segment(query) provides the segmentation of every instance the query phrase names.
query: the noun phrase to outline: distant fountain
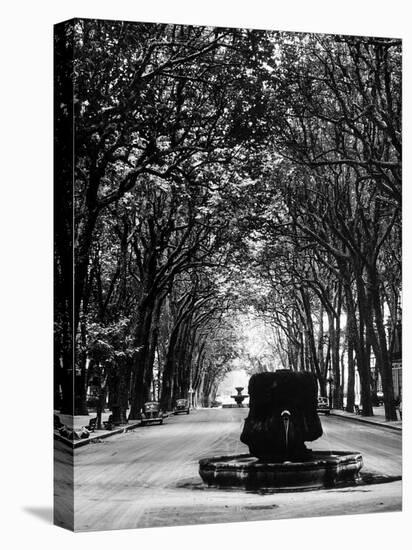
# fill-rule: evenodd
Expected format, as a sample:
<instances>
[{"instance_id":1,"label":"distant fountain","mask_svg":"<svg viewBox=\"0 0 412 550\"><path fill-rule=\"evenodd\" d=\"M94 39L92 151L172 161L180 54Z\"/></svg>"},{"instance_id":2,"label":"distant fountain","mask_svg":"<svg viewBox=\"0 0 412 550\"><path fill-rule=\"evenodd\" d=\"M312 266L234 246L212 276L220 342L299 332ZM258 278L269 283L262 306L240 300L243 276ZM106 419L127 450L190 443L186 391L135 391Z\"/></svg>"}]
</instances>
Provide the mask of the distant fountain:
<instances>
[{"instance_id":1,"label":"distant fountain","mask_svg":"<svg viewBox=\"0 0 412 550\"><path fill-rule=\"evenodd\" d=\"M231 398L233 398L239 407L243 407L243 403L244 399L248 397L247 395L243 395L242 392L244 388L242 387L237 387L234 389L238 392L237 393L236 395L232 395Z\"/></svg>"},{"instance_id":2,"label":"distant fountain","mask_svg":"<svg viewBox=\"0 0 412 550\"><path fill-rule=\"evenodd\" d=\"M306 447L305 442L317 440L323 432L317 410L317 382L313 374L308 372L295 372L286 369L273 372L254 374L249 381L249 412L239 439L249 447L250 454L207 458L199 461L199 474L209 486L226 487L239 487L249 489L266 489L284 491L302 489L314 489L333 486L356 481L363 463L360 453L344 451L312 451ZM240 407L245 396L241 394L242 388L236 388L238 395L232 396Z\"/></svg>"}]
</instances>

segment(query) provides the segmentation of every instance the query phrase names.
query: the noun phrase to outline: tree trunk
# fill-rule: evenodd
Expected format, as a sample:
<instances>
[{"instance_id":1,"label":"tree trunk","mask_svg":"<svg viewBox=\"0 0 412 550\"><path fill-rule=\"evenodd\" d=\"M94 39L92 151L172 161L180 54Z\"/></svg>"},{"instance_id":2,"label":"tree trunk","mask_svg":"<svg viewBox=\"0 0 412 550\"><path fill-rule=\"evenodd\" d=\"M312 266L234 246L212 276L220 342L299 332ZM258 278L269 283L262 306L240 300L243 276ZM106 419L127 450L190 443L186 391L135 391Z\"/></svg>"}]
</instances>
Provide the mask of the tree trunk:
<instances>
[{"instance_id":1,"label":"tree trunk","mask_svg":"<svg viewBox=\"0 0 412 550\"><path fill-rule=\"evenodd\" d=\"M359 336L357 342L357 362L361 388L361 395L362 415L367 416L373 416L373 412L370 387L371 388L370 366L366 352L365 329L365 325L368 321L368 317L371 314L369 305L365 295L364 282L362 276L362 272L358 269L356 277L356 281L358 293L359 329Z\"/></svg>"},{"instance_id":2,"label":"tree trunk","mask_svg":"<svg viewBox=\"0 0 412 550\"><path fill-rule=\"evenodd\" d=\"M355 396L355 369L353 343L353 330L351 326L351 320L348 314L347 321L347 351L348 367L347 388L346 411L349 412L354 412Z\"/></svg>"},{"instance_id":3,"label":"tree trunk","mask_svg":"<svg viewBox=\"0 0 412 550\"><path fill-rule=\"evenodd\" d=\"M365 311L365 302L363 288L363 281L361 276L358 272L357 282L359 317L359 325L357 319L355 303L351 286L351 278L347 270L345 265L341 264L340 269L341 272L347 311L347 321L349 333L349 341L354 350L360 379L362 411L363 415L372 415L373 413L370 392L370 373L369 364L366 364L365 349L364 321ZM349 377L353 376L349 370ZM348 387L351 388L352 379Z\"/></svg>"},{"instance_id":4,"label":"tree trunk","mask_svg":"<svg viewBox=\"0 0 412 550\"><path fill-rule=\"evenodd\" d=\"M136 334L134 345L138 350L135 355L132 372L132 386L130 394L131 404L129 419L137 419L144 404L147 399L148 392L150 388L145 388L145 371L150 351L150 340L153 310L154 305L153 301L143 300L140 306L135 334Z\"/></svg>"},{"instance_id":5,"label":"tree trunk","mask_svg":"<svg viewBox=\"0 0 412 550\"><path fill-rule=\"evenodd\" d=\"M158 297L155 302L150 331L148 349L147 355L144 367L144 398L147 402L150 398L151 390L153 382L153 369L155 357L155 353L157 345L159 333L159 324L160 312L162 304L162 298ZM153 393L153 398L155 401L154 391Z\"/></svg>"},{"instance_id":6,"label":"tree trunk","mask_svg":"<svg viewBox=\"0 0 412 550\"><path fill-rule=\"evenodd\" d=\"M162 409L171 410L173 405L173 396L175 389L175 387L176 352L177 344L179 338L180 324L179 324L174 327L170 337L166 361L163 371L161 403Z\"/></svg>"},{"instance_id":7,"label":"tree trunk","mask_svg":"<svg viewBox=\"0 0 412 550\"><path fill-rule=\"evenodd\" d=\"M332 360L332 367L334 383L333 390L333 403L335 408L341 409L343 404L343 391L340 370L340 326L341 304L341 288L338 284L337 295L337 306L334 314L328 315L330 328L332 326L331 342Z\"/></svg>"},{"instance_id":8,"label":"tree trunk","mask_svg":"<svg viewBox=\"0 0 412 550\"><path fill-rule=\"evenodd\" d=\"M96 423L96 429L98 430L102 429L102 414L104 410L106 402L107 392L107 379L106 375L103 381L102 378L102 374L101 370L102 368L97 362L96 366L100 374L99 379L99 392L97 400L96 411L97 422Z\"/></svg>"},{"instance_id":9,"label":"tree trunk","mask_svg":"<svg viewBox=\"0 0 412 550\"><path fill-rule=\"evenodd\" d=\"M322 302L320 305L319 318L319 329L318 336L317 351L319 362L319 367L321 375L319 381L319 385L321 388L321 381L324 377L325 369L324 343L324 321L323 323L324 308ZM322 388L319 393L323 396L326 396L322 392Z\"/></svg>"},{"instance_id":10,"label":"tree trunk","mask_svg":"<svg viewBox=\"0 0 412 550\"><path fill-rule=\"evenodd\" d=\"M132 363L131 359L123 356L118 358L116 364L112 367L114 372L113 373L110 382L110 406L113 422L116 425L128 423L127 413L129 398L129 392Z\"/></svg>"},{"instance_id":11,"label":"tree trunk","mask_svg":"<svg viewBox=\"0 0 412 550\"><path fill-rule=\"evenodd\" d=\"M373 310L375 315L376 335L371 329L372 343L377 361L377 363L380 368L384 398L385 414L386 420L397 420L396 407L395 408L392 370L392 366L390 360L386 338L380 299L379 287L374 274L371 274L371 282L370 291Z\"/></svg>"},{"instance_id":12,"label":"tree trunk","mask_svg":"<svg viewBox=\"0 0 412 550\"><path fill-rule=\"evenodd\" d=\"M305 315L305 321L307 329L305 333L307 336L310 360L309 370L314 373L316 377L321 384L322 376L316 351L316 345L313 325L311 313L311 308L308 293L301 289L302 302L304 307Z\"/></svg>"},{"instance_id":13,"label":"tree trunk","mask_svg":"<svg viewBox=\"0 0 412 550\"><path fill-rule=\"evenodd\" d=\"M87 358L87 342L86 321L85 316L83 316L80 325L80 336L81 345L80 349L76 349L75 359L76 358L75 363L80 372L75 378L75 406L74 415L88 415L87 398L87 374L86 370Z\"/></svg>"}]
</instances>

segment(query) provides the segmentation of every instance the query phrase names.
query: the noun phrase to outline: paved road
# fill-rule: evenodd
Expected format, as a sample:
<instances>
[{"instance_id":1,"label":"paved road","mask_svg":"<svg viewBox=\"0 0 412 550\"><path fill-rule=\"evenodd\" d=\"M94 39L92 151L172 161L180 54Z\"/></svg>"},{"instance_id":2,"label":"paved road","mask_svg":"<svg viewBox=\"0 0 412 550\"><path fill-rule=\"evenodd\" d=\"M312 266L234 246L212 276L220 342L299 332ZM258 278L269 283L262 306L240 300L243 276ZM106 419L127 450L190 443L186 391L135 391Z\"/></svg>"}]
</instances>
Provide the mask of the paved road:
<instances>
[{"instance_id":1,"label":"paved road","mask_svg":"<svg viewBox=\"0 0 412 550\"><path fill-rule=\"evenodd\" d=\"M401 480L346 488L308 492L268 494L264 495L237 491L208 489L204 487L198 474L198 459L208 456L248 452L247 447L238 441L247 409L202 409L168 419L163 426L148 426L75 450L75 530L93 530L254 520L401 510ZM364 473L399 477L401 473L401 435L397 432L331 417L323 417L324 437L310 445L312 449L361 451L364 458Z\"/></svg>"}]
</instances>

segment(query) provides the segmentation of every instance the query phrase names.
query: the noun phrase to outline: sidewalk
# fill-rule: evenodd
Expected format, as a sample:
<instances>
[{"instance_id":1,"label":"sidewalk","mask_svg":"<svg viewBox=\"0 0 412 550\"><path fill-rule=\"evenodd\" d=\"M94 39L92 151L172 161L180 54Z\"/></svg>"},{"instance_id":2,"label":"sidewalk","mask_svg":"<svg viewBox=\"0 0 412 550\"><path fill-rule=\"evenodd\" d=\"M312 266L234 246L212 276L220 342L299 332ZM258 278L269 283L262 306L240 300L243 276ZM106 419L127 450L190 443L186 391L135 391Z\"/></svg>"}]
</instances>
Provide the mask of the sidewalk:
<instances>
[{"instance_id":1,"label":"sidewalk","mask_svg":"<svg viewBox=\"0 0 412 550\"><path fill-rule=\"evenodd\" d=\"M129 423L118 426L111 430L102 429L91 432L88 438L84 439L80 439L70 440L60 435L57 430L54 430L54 438L71 446L77 448L117 434L126 432L139 426L141 421L132 421ZM61 422L70 428L75 430L79 430L83 427L87 427L91 419L96 417L96 413L92 412L88 415L80 415L74 416L62 414L57 411L53 412L59 417ZM107 421L111 413L110 410L106 412L102 413L102 426L104 421Z\"/></svg>"},{"instance_id":2,"label":"sidewalk","mask_svg":"<svg viewBox=\"0 0 412 550\"><path fill-rule=\"evenodd\" d=\"M60 435L57 430L54 430L54 435L55 439L62 441L67 444L77 448L117 434L124 433L140 426L141 424L140 420L133 420L128 423L117 426L111 430L102 429L91 432L88 438L84 439L76 439L72 441ZM74 416L62 414L57 411L53 412L59 417L61 422L70 428L75 430L79 430L83 427L87 427L91 419L96 417L96 412L92 412L88 415L78 415ZM107 421L111 413L111 410L102 413L102 426L104 421ZM173 413L169 412L164 414L165 419ZM129 414L129 410L127 410L127 417Z\"/></svg>"},{"instance_id":3,"label":"sidewalk","mask_svg":"<svg viewBox=\"0 0 412 550\"><path fill-rule=\"evenodd\" d=\"M346 420L361 422L374 425L401 432L402 430L402 420L392 421L388 421L385 419L384 406L378 407L373 407L374 416L366 416L358 415L341 410L336 409L332 409L330 413L331 415L339 417Z\"/></svg>"}]
</instances>

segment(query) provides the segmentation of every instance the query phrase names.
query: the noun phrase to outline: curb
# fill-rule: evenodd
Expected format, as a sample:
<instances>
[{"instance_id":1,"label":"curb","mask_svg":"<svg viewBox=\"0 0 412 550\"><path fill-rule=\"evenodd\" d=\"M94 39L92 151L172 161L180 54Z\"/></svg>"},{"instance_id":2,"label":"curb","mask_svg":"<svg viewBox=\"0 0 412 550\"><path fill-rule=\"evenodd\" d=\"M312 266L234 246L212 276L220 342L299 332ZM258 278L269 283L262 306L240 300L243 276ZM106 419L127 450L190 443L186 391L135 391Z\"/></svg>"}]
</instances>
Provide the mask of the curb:
<instances>
[{"instance_id":1,"label":"curb","mask_svg":"<svg viewBox=\"0 0 412 550\"><path fill-rule=\"evenodd\" d=\"M402 427L384 423L382 422L371 420L365 417L359 416L348 416L341 414L334 413L332 409L329 414L332 415L336 418L340 418L347 421L351 421L363 423L399 432L402 432Z\"/></svg>"},{"instance_id":2,"label":"curb","mask_svg":"<svg viewBox=\"0 0 412 550\"><path fill-rule=\"evenodd\" d=\"M114 429L106 433L100 435L96 435L96 437L89 438L72 442L74 450L79 447L84 446L91 443L91 442L96 440L105 439L114 435L125 433L140 426L140 421L130 424Z\"/></svg>"},{"instance_id":3,"label":"curb","mask_svg":"<svg viewBox=\"0 0 412 550\"><path fill-rule=\"evenodd\" d=\"M88 445L92 442L110 437L118 434L125 433L138 427L141 427L141 423L140 420L117 428L102 434L101 435L93 434L93 436L85 439L75 440L73 441L66 438L57 433L54 433L54 439L64 443L73 449ZM164 414L164 418L167 418L173 415L172 411Z\"/></svg>"},{"instance_id":4,"label":"curb","mask_svg":"<svg viewBox=\"0 0 412 550\"><path fill-rule=\"evenodd\" d=\"M87 445L97 440L105 439L114 435L121 434L136 428L140 425L140 421L132 424L126 425L101 434L102 435L95 435L91 437L84 439L77 440L73 441L66 438L57 433L54 433L54 439L64 443L70 447L74 449Z\"/></svg>"}]
</instances>

